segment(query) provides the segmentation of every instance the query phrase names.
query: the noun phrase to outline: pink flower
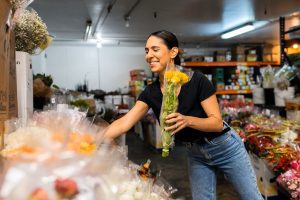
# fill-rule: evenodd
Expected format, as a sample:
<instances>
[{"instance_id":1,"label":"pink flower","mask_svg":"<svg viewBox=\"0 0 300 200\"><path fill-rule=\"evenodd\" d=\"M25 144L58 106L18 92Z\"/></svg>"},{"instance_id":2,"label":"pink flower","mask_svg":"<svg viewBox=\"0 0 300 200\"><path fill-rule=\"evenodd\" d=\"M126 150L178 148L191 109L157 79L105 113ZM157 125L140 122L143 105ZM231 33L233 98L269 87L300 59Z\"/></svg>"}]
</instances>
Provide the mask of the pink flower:
<instances>
[{"instance_id":1,"label":"pink flower","mask_svg":"<svg viewBox=\"0 0 300 200\"><path fill-rule=\"evenodd\" d=\"M292 161L290 164L291 167L298 172L300 172L300 160L294 160L296 161Z\"/></svg>"},{"instance_id":2,"label":"pink flower","mask_svg":"<svg viewBox=\"0 0 300 200\"><path fill-rule=\"evenodd\" d=\"M292 198L296 199L298 196L298 192L292 192L291 194Z\"/></svg>"},{"instance_id":3,"label":"pink flower","mask_svg":"<svg viewBox=\"0 0 300 200\"><path fill-rule=\"evenodd\" d=\"M297 185L293 183L287 187L291 190L293 190L297 189Z\"/></svg>"}]
</instances>

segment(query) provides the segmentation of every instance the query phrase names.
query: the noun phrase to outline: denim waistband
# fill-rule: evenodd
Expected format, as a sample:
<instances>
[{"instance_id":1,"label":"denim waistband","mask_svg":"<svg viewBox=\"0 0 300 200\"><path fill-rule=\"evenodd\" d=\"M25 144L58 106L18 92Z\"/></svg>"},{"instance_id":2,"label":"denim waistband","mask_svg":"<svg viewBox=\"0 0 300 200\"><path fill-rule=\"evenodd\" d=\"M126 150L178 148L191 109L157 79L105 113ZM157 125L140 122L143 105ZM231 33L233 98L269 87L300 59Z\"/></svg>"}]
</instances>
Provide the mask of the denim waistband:
<instances>
[{"instance_id":1,"label":"denim waistband","mask_svg":"<svg viewBox=\"0 0 300 200\"><path fill-rule=\"evenodd\" d=\"M205 143L205 140L211 140L224 134L231 130L231 128L225 121L223 124L223 128L222 132L218 134L213 136L214 137L209 136L211 137L201 137L189 142L183 142L186 143L190 143L201 144Z\"/></svg>"}]
</instances>

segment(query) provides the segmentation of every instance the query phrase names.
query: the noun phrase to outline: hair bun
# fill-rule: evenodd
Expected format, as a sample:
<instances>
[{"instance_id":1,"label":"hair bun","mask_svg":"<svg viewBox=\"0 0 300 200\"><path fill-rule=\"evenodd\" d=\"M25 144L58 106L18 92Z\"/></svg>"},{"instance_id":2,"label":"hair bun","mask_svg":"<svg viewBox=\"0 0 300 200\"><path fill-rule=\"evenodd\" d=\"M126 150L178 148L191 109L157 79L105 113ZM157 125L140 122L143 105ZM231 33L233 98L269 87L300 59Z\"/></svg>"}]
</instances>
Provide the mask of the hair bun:
<instances>
[{"instance_id":1,"label":"hair bun","mask_svg":"<svg viewBox=\"0 0 300 200\"><path fill-rule=\"evenodd\" d=\"M184 53L184 50L182 48L178 48L178 54L180 55Z\"/></svg>"}]
</instances>

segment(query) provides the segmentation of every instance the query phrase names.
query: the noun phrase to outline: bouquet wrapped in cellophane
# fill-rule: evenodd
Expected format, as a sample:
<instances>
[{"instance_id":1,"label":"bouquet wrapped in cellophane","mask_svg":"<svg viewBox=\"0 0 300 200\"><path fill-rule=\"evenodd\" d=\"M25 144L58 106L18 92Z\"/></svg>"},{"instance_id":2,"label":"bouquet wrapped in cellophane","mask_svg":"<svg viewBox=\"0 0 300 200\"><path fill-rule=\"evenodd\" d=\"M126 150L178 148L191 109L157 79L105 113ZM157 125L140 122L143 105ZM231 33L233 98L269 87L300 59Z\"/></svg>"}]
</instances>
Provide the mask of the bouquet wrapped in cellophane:
<instances>
[{"instance_id":1,"label":"bouquet wrapped in cellophane","mask_svg":"<svg viewBox=\"0 0 300 200\"><path fill-rule=\"evenodd\" d=\"M161 133L163 146L162 153L162 157L167 157L169 154L169 149L173 143L174 139L172 135L172 130L168 131L164 129L169 125L165 123L165 122L168 115L177 111L178 105L178 100L177 93L182 85L187 82L188 82L189 78L190 77L186 74L182 72L174 65L168 65L164 75L164 86L163 97L160 116Z\"/></svg>"},{"instance_id":2,"label":"bouquet wrapped in cellophane","mask_svg":"<svg viewBox=\"0 0 300 200\"><path fill-rule=\"evenodd\" d=\"M83 113L66 105L61 104L56 110L51 110L40 112L36 112L32 118L22 125L22 119L16 119L7 121L5 127L6 132L4 149L0 153L3 158L0 162L0 199L11 200L91 200L99 199L104 200L172 200L171 194L177 191L160 177L160 171L151 169L150 164L150 160L141 166L135 164L129 161L127 155L127 147L123 146L110 145L104 141L104 137L105 127L101 127L88 120Z\"/></svg>"}]
</instances>

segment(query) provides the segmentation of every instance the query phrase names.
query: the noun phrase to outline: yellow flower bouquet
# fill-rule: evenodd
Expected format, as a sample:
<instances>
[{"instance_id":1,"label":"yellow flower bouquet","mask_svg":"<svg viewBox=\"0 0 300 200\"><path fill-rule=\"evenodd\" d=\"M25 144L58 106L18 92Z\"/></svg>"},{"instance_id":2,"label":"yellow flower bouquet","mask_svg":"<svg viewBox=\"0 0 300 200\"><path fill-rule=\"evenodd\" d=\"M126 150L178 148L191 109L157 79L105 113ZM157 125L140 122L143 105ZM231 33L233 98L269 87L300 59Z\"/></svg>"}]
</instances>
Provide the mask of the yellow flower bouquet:
<instances>
[{"instance_id":1,"label":"yellow flower bouquet","mask_svg":"<svg viewBox=\"0 0 300 200\"><path fill-rule=\"evenodd\" d=\"M178 105L178 101L177 92L180 87L185 83L188 82L189 78L187 74L181 72L174 67L174 69L169 70L167 69L164 75L164 86L163 97L160 116L161 133L163 146L162 153L162 157L167 157L169 154L169 149L173 143L174 139L172 135L172 130L168 131L164 129L169 125L165 123L165 122L168 115L177 111Z\"/></svg>"}]
</instances>

